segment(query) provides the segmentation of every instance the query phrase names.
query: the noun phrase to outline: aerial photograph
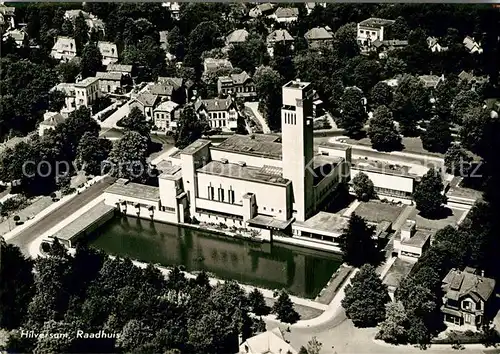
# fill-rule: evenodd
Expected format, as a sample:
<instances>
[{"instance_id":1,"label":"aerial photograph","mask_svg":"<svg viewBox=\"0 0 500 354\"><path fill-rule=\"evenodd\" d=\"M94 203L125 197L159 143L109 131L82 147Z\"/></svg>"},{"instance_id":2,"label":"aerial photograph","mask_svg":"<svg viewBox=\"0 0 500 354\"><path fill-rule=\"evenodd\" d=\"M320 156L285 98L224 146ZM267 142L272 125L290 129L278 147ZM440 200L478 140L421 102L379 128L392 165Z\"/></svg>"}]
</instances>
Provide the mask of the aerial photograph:
<instances>
[{"instance_id":1,"label":"aerial photograph","mask_svg":"<svg viewBox=\"0 0 500 354\"><path fill-rule=\"evenodd\" d=\"M0 2L0 353L255 354L398 354L427 353L500 354L500 5L482 3L202 2Z\"/></svg>"}]
</instances>

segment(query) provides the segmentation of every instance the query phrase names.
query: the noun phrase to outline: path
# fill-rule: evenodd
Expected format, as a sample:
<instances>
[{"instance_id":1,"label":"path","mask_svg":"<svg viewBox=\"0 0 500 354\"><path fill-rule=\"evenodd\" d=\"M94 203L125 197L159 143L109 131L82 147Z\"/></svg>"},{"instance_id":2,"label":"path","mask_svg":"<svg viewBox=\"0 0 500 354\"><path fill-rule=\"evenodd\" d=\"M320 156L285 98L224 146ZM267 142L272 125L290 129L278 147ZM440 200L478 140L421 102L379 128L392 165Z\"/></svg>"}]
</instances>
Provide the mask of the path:
<instances>
[{"instance_id":1,"label":"path","mask_svg":"<svg viewBox=\"0 0 500 354\"><path fill-rule=\"evenodd\" d=\"M110 116L100 123L100 125L103 130L108 129L114 128L118 128L116 124L118 121L129 114L129 104L128 102L124 104L116 111Z\"/></svg>"},{"instance_id":2,"label":"path","mask_svg":"<svg viewBox=\"0 0 500 354\"><path fill-rule=\"evenodd\" d=\"M262 126L263 132L264 134L268 134L272 132L271 131L265 119L258 110L258 107L259 103L257 102L245 102L245 106L252 110L252 111L254 115Z\"/></svg>"}]
</instances>

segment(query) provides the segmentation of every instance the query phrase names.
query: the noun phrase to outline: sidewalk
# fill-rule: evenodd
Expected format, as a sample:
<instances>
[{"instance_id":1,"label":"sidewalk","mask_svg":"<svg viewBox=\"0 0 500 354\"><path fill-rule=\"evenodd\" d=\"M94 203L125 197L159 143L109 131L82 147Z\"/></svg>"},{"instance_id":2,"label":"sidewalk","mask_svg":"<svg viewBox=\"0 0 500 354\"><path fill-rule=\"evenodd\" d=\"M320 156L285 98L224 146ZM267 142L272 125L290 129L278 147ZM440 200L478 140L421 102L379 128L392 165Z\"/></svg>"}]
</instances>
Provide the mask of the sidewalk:
<instances>
[{"instance_id":1,"label":"sidewalk","mask_svg":"<svg viewBox=\"0 0 500 354\"><path fill-rule=\"evenodd\" d=\"M8 219L4 219L0 225L0 234L7 240L11 238L16 233L23 229L23 226L31 221L34 217L45 209L49 207L54 204L51 197L47 196L41 196L35 198L30 205L12 214ZM20 217L20 222L23 222L25 224L17 225L14 219L16 215Z\"/></svg>"}]
</instances>

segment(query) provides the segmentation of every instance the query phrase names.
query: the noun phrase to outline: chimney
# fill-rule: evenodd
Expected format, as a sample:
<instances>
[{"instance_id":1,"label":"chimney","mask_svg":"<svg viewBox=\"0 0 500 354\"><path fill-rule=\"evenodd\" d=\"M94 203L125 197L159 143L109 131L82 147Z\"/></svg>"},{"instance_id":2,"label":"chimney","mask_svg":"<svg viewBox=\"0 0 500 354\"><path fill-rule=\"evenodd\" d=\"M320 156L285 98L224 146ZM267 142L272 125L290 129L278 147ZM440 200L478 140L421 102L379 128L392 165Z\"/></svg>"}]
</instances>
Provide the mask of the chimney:
<instances>
[{"instance_id":1,"label":"chimney","mask_svg":"<svg viewBox=\"0 0 500 354\"><path fill-rule=\"evenodd\" d=\"M481 277L484 277L484 270L481 270Z\"/></svg>"}]
</instances>

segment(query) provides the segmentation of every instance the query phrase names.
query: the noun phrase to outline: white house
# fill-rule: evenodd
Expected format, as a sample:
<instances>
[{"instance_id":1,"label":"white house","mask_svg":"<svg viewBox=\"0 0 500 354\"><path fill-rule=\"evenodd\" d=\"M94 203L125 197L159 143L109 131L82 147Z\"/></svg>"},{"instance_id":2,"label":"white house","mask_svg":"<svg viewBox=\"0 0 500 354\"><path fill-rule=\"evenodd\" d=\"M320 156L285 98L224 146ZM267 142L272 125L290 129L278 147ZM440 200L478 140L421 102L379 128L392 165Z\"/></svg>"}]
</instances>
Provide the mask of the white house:
<instances>
[{"instance_id":1,"label":"white house","mask_svg":"<svg viewBox=\"0 0 500 354\"><path fill-rule=\"evenodd\" d=\"M298 353L285 339L280 329L277 326L275 329L261 333L247 339L240 345L238 354L296 354Z\"/></svg>"},{"instance_id":2,"label":"white house","mask_svg":"<svg viewBox=\"0 0 500 354\"><path fill-rule=\"evenodd\" d=\"M250 17L255 18L265 15L269 15L273 10L274 9L274 5L270 3L263 3L257 5L251 9L250 8L249 15Z\"/></svg>"},{"instance_id":3,"label":"white house","mask_svg":"<svg viewBox=\"0 0 500 354\"><path fill-rule=\"evenodd\" d=\"M4 40L5 40L10 37L11 38L15 41L17 47L20 48L25 47L28 43L28 36L26 32L22 29L14 29L7 31L4 35Z\"/></svg>"},{"instance_id":4,"label":"white house","mask_svg":"<svg viewBox=\"0 0 500 354\"><path fill-rule=\"evenodd\" d=\"M172 101L163 101L155 108L153 112L154 118L153 122L156 127L160 130L165 131L171 131L176 128L176 124L173 124L174 118L174 112L180 105Z\"/></svg>"},{"instance_id":5,"label":"white house","mask_svg":"<svg viewBox=\"0 0 500 354\"><path fill-rule=\"evenodd\" d=\"M102 64L105 66L116 63L119 59L117 46L116 44L112 42L102 41L98 41L98 47L100 52L102 56Z\"/></svg>"},{"instance_id":6,"label":"white house","mask_svg":"<svg viewBox=\"0 0 500 354\"><path fill-rule=\"evenodd\" d=\"M267 36L266 41L267 46L269 55L272 57L274 53L274 45L277 43L281 43L289 45L293 50L293 45L294 39L286 29L278 29L273 31Z\"/></svg>"},{"instance_id":7,"label":"white house","mask_svg":"<svg viewBox=\"0 0 500 354\"><path fill-rule=\"evenodd\" d=\"M238 112L236 108L236 105L230 96L225 99L213 98L215 99L199 99L195 104L195 109L198 115L203 115L208 121L211 128L219 128L226 131L237 129Z\"/></svg>"},{"instance_id":8,"label":"white house","mask_svg":"<svg viewBox=\"0 0 500 354\"><path fill-rule=\"evenodd\" d=\"M439 40L435 37L431 37L431 36L427 38L427 42L429 49L433 52L440 52L447 51L448 49L448 47L444 47L440 45Z\"/></svg>"},{"instance_id":9,"label":"white house","mask_svg":"<svg viewBox=\"0 0 500 354\"><path fill-rule=\"evenodd\" d=\"M384 30L395 22L394 20L383 19L379 18L370 18L357 24L357 40L359 45L363 47L369 47L374 40L384 41Z\"/></svg>"},{"instance_id":10,"label":"white house","mask_svg":"<svg viewBox=\"0 0 500 354\"><path fill-rule=\"evenodd\" d=\"M116 72L96 72L96 76L99 80L99 88L102 93L115 93L120 92L122 86L123 74Z\"/></svg>"},{"instance_id":11,"label":"white house","mask_svg":"<svg viewBox=\"0 0 500 354\"><path fill-rule=\"evenodd\" d=\"M269 17L280 23L288 23L297 21L299 13L298 9L293 7L278 7L275 12L271 15Z\"/></svg>"},{"instance_id":12,"label":"white house","mask_svg":"<svg viewBox=\"0 0 500 354\"><path fill-rule=\"evenodd\" d=\"M417 230L416 222L413 220L406 220L405 224L401 228L394 238L393 249L398 255L398 257L406 261L416 261L429 247L431 243L432 230Z\"/></svg>"},{"instance_id":13,"label":"white house","mask_svg":"<svg viewBox=\"0 0 500 354\"><path fill-rule=\"evenodd\" d=\"M64 15L64 18L70 20L74 22L79 15L82 14L89 29L89 32L95 31L99 32L103 32L105 28L104 22L96 17L96 16L92 14L79 9L74 10L67 10Z\"/></svg>"},{"instance_id":14,"label":"white house","mask_svg":"<svg viewBox=\"0 0 500 354\"><path fill-rule=\"evenodd\" d=\"M75 90L75 100L76 108L83 106L88 107L92 105L101 95L99 88L99 79L96 77L88 77L81 81L74 84Z\"/></svg>"},{"instance_id":15,"label":"white house","mask_svg":"<svg viewBox=\"0 0 500 354\"><path fill-rule=\"evenodd\" d=\"M244 43L247 39L249 35L248 31L244 29L237 29L229 34L226 38L226 45L237 44Z\"/></svg>"},{"instance_id":16,"label":"white house","mask_svg":"<svg viewBox=\"0 0 500 354\"><path fill-rule=\"evenodd\" d=\"M463 44L467 51L472 54L475 53L481 54L483 51L483 50L480 43L476 42L473 37L467 36L466 36L463 41Z\"/></svg>"},{"instance_id":17,"label":"white house","mask_svg":"<svg viewBox=\"0 0 500 354\"><path fill-rule=\"evenodd\" d=\"M44 119L40 124L38 130L39 137L44 135L46 131L55 129L55 127L65 121L66 117L65 119L60 113L56 112L46 112L44 115Z\"/></svg>"},{"instance_id":18,"label":"white house","mask_svg":"<svg viewBox=\"0 0 500 354\"><path fill-rule=\"evenodd\" d=\"M68 61L76 57L76 43L74 39L70 37L58 36L54 45L51 51L51 55L54 59L62 61Z\"/></svg>"}]
</instances>

